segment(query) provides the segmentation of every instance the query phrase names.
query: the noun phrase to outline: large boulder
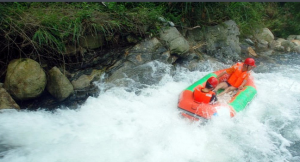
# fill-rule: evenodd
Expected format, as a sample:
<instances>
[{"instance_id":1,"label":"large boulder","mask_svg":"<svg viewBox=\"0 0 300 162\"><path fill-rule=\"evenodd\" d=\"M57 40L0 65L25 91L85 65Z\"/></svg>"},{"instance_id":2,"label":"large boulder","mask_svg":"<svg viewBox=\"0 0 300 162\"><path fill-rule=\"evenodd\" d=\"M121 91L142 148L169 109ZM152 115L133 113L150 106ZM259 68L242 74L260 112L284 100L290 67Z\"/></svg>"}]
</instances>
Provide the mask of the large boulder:
<instances>
[{"instance_id":1,"label":"large boulder","mask_svg":"<svg viewBox=\"0 0 300 162\"><path fill-rule=\"evenodd\" d=\"M187 40L188 40L190 45L191 45L193 50L198 53L205 53L206 51L206 47L205 34L202 29L198 28L196 28L192 30L187 30L186 34Z\"/></svg>"},{"instance_id":2,"label":"large boulder","mask_svg":"<svg viewBox=\"0 0 300 162\"><path fill-rule=\"evenodd\" d=\"M254 35L255 38L259 41L263 40L268 42L269 43L273 41L274 40L274 36L272 32L267 28L263 28L262 30L257 30L255 34Z\"/></svg>"},{"instance_id":3,"label":"large boulder","mask_svg":"<svg viewBox=\"0 0 300 162\"><path fill-rule=\"evenodd\" d=\"M119 86L124 86L130 88L132 84L138 87L141 85L150 85L157 84L163 77L166 70L165 65L160 62L156 61L152 61L141 65L136 66L130 62L126 61L123 66L112 74L112 75L107 78L107 82L113 83Z\"/></svg>"},{"instance_id":4,"label":"large boulder","mask_svg":"<svg viewBox=\"0 0 300 162\"><path fill-rule=\"evenodd\" d=\"M295 52L299 54L300 54L300 46L295 46L297 47L294 47L293 51L294 49L294 53Z\"/></svg>"},{"instance_id":5,"label":"large boulder","mask_svg":"<svg viewBox=\"0 0 300 162\"><path fill-rule=\"evenodd\" d=\"M286 40L282 38L278 38L277 40L274 40L269 43L270 48L277 51L283 52L284 51L284 47L282 46L282 42L285 41L286 41Z\"/></svg>"},{"instance_id":6,"label":"large boulder","mask_svg":"<svg viewBox=\"0 0 300 162\"><path fill-rule=\"evenodd\" d=\"M86 74L81 75L78 79L74 80L71 82L74 88L74 90L80 90L86 88L90 86L92 81L99 80L101 75L102 75L103 71L104 70L98 70L94 69L90 75L84 75Z\"/></svg>"},{"instance_id":7,"label":"large boulder","mask_svg":"<svg viewBox=\"0 0 300 162\"><path fill-rule=\"evenodd\" d=\"M16 103L5 89L0 87L0 109L12 109L12 108L16 109L20 109L19 105Z\"/></svg>"},{"instance_id":8,"label":"large boulder","mask_svg":"<svg viewBox=\"0 0 300 162\"><path fill-rule=\"evenodd\" d=\"M37 62L31 59L25 58L21 58L23 59L16 59L11 61L8 66L4 84L4 88L12 95L12 97L18 100L26 100L35 98L39 96L44 90L47 82L46 77L46 75L44 71Z\"/></svg>"},{"instance_id":9,"label":"large boulder","mask_svg":"<svg viewBox=\"0 0 300 162\"><path fill-rule=\"evenodd\" d=\"M134 64L135 65L140 65L149 62L153 60L159 60L163 62L167 62L171 56L169 52L162 44L158 39L154 37L155 38L145 40L138 44L133 47L132 49L128 50L126 56L127 54L126 60Z\"/></svg>"},{"instance_id":10,"label":"large boulder","mask_svg":"<svg viewBox=\"0 0 300 162\"><path fill-rule=\"evenodd\" d=\"M265 52L269 51L269 46L272 46L269 44L275 43L273 42L274 40L274 36L272 32L267 28L262 28L264 29L256 30L256 31L253 36L254 36L255 42L256 43L255 46L258 52Z\"/></svg>"},{"instance_id":11,"label":"large boulder","mask_svg":"<svg viewBox=\"0 0 300 162\"><path fill-rule=\"evenodd\" d=\"M117 82L121 80L122 83L116 83L122 85L128 85L127 81L134 80L143 84L154 84L158 82L163 76L158 72L162 70L159 62L172 63L176 60L176 56L171 56L170 52L163 46L157 38L153 38L144 41L136 45L131 49L126 52L127 57L125 58L124 62L118 62L114 65L113 69L113 73L108 77L107 82ZM123 78L128 78L126 79Z\"/></svg>"},{"instance_id":12,"label":"large boulder","mask_svg":"<svg viewBox=\"0 0 300 162\"><path fill-rule=\"evenodd\" d=\"M188 30L186 36L187 34L187 40L193 44L194 45L195 45L199 42L203 41L205 39L204 36L203 30L200 28L196 28L192 30Z\"/></svg>"},{"instance_id":13,"label":"large boulder","mask_svg":"<svg viewBox=\"0 0 300 162\"><path fill-rule=\"evenodd\" d=\"M286 40L282 42L281 45L285 48L283 49L287 52L291 52L293 50L291 49L295 49L293 48L297 46L292 42L290 40Z\"/></svg>"},{"instance_id":14,"label":"large boulder","mask_svg":"<svg viewBox=\"0 0 300 162\"><path fill-rule=\"evenodd\" d=\"M167 28L163 28L160 32L160 38L169 48L171 52L171 54L176 54L180 55L184 54L189 51L189 49L190 47L188 42L175 27L165 27Z\"/></svg>"},{"instance_id":15,"label":"large boulder","mask_svg":"<svg viewBox=\"0 0 300 162\"><path fill-rule=\"evenodd\" d=\"M47 89L51 95L55 97L58 101L63 101L73 93L74 93L74 89L73 86L66 76L63 74L61 72L57 67L53 67L48 73L48 80Z\"/></svg>"},{"instance_id":16,"label":"large boulder","mask_svg":"<svg viewBox=\"0 0 300 162\"><path fill-rule=\"evenodd\" d=\"M229 20L219 25L208 27L204 32L206 42L207 46L207 54L208 54L215 57L219 60L223 62L225 62L228 60L233 60L235 61L241 59L239 55L241 54L241 48L239 44L239 36L240 34L239 29L237 25L234 21L230 20Z\"/></svg>"}]
</instances>

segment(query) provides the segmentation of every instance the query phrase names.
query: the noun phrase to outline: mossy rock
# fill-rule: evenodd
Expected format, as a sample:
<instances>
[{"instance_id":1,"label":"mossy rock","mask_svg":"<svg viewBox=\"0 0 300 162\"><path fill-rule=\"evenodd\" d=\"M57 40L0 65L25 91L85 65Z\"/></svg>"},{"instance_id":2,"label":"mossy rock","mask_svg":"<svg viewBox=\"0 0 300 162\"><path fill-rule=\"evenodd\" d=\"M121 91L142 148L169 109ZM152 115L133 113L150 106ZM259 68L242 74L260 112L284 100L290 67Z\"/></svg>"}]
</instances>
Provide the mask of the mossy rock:
<instances>
[{"instance_id":1,"label":"mossy rock","mask_svg":"<svg viewBox=\"0 0 300 162\"><path fill-rule=\"evenodd\" d=\"M7 73L5 79L4 87L12 96L14 98L18 100L26 100L38 97L40 95L41 95L45 88L47 82L46 77L46 75L44 71L37 62L31 59L26 58L23 58L19 59L15 59L10 62L7 69Z\"/></svg>"},{"instance_id":2,"label":"mossy rock","mask_svg":"<svg viewBox=\"0 0 300 162\"><path fill-rule=\"evenodd\" d=\"M74 90L73 86L66 76L62 73L61 72L57 67L53 67L48 73L48 80L47 89L51 95L55 97L58 101L62 101L69 97L73 92L74 94Z\"/></svg>"}]
</instances>

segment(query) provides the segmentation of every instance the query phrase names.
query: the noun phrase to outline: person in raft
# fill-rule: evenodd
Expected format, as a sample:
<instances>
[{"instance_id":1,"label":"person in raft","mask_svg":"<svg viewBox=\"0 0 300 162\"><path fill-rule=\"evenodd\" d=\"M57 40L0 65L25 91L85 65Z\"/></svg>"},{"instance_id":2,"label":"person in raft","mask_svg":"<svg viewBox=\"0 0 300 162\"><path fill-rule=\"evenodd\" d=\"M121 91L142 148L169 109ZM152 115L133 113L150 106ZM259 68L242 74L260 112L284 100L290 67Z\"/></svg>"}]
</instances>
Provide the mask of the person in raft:
<instances>
[{"instance_id":1,"label":"person in raft","mask_svg":"<svg viewBox=\"0 0 300 162\"><path fill-rule=\"evenodd\" d=\"M194 93L194 99L196 102L208 104L214 104L217 100L216 93L213 91L212 91L218 84L218 79L214 77L210 77L207 81L205 87L204 87L200 85L195 88Z\"/></svg>"},{"instance_id":2,"label":"person in raft","mask_svg":"<svg viewBox=\"0 0 300 162\"><path fill-rule=\"evenodd\" d=\"M225 89L224 91L217 95L220 96L234 90L242 90L247 81L248 78L252 69L256 67L255 62L256 61L252 58L246 58L243 63L241 62L239 62L234 65L218 75L217 77L218 81L220 77L221 77L226 73L230 75L227 81L222 82L218 84L216 88L213 90L216 92L220 89Z\"/></svg>"}]
</instances>

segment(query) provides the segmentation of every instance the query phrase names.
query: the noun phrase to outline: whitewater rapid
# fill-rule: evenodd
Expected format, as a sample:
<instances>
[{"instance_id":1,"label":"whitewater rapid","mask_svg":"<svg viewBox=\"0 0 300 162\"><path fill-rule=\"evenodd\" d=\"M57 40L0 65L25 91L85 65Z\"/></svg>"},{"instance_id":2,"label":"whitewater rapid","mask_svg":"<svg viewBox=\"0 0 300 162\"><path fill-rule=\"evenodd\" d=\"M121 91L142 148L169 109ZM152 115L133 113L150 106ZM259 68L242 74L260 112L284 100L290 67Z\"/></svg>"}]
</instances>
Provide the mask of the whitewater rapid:
<instances>
[{"instance_id":1,"label":"whitewater rapid","mask_svg":"<svg viewBox=\"0 0 300 162\"><path fill-rule=\"evenodd\" d=\"M43 110L29 111L1 110L0 115L0 162L170 162L239 162L243 161L256 162L270 161L275 162L293 162L300 161L300 83L299 78L300 66L299 55L296 60L292 54L289 58L280 57L281 62L276 64L260 61L257 68L253 72L257 89L257 95L248 107L233 118L222 116L216 117L203 125L180 118L177 108L178 97L181 91L210 72L231 66L216 62L206 61L200 64L197 70L192 72L184 68L177 68L175 72L171 72L171 67L162 63L156 63L154 68L165 69L162 80L158 84L152 85L145 85L141 88L136 88L133 80L130 87L120 87L104 83L100 81L96 83L102 91L98 97L91 97L79 108L75 110L64 108L51 112Z\"/></svg>"}]
</instances>

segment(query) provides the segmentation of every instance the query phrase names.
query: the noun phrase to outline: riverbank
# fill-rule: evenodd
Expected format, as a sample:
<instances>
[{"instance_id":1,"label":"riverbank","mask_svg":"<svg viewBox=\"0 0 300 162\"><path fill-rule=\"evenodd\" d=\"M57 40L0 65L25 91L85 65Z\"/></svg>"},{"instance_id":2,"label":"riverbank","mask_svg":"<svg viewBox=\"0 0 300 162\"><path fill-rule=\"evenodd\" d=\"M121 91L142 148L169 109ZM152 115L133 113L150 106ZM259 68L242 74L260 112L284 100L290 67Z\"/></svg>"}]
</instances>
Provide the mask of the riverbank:
<instances>
[{"instance_id":1,"label":"riverbank","mask_svg":"<svg viewBox=\"0 0 300 162\"><path fill-rule=\"evenodd\" d=\"M14 47L8 55L1 55L6 62L1 62L3 66L1 80L4 84L1 93L3 100L12 102L0 107L8 108L8 107L34 110L41 107L51 110L63 105L76 108L83 103L90 96L96 96L101 92L92 82L102 79L117 86L130 86L130 80L138 81L143 84L150 85L158 83L163 77L153 72L152 65L161 62L174 66L181 66L193 71L204 60L210 59L225 63L233 63L246 57L262 58L266 61L272 61L272 55L290 52L300 53L300 35L291 35L286 38L276 38L271 30L267 28L257 29L248 37L243 36L238 24L232 20L224 21L217 25L205 26L196 26L191 28L181 27L161 16L152 16L155 11L149 13L133 14L126 14L122 17L129 26L123 25L101 24L107 28L106 35L97 30L97 23L92 23L98 18L96 13L79 20L75 18L66 22L55 17L53 19L70 27L67 38L60 36L50 40L51 36L49 28L38 28L32 36L33 40L27 39L28 45L25 39L16 39L23 42L12 43ZM91 13L86 10L78 10L77 14L84 12L88 14L94 13L95 9L106 8L104 4L97 3L100 8L94 8ZM114 19L100 19L98 25L107 21L118 24ZM94 27L95 35L86 25L87 20L94 20L87 24ZM152 15L151 21L146 21L142 16ZM72 26L76 20L80 21L80 26ZM26 25L32 29L33 19ZM129 78L128 82L118 82L124 78ZM63 45L65 50L59 50L59 45ZM84 29L80 33L73 33L79 29ZM58 27L55 22L51 29ZM24 36L18 32L17 38ZM79 3L84 6L90 3ZM130 22L134 22L134 26L129 25ZM38 9L32 12L44 11ZM138 19L143 21L133 21L133 19ZM115 27L121 29L115 31ZM44 18L49 16L50 11ZM60 42L54 41L59 38ZM132 21L127 21L131 17Z\"/></svg>"}]
</instances>

